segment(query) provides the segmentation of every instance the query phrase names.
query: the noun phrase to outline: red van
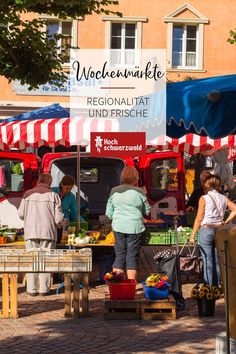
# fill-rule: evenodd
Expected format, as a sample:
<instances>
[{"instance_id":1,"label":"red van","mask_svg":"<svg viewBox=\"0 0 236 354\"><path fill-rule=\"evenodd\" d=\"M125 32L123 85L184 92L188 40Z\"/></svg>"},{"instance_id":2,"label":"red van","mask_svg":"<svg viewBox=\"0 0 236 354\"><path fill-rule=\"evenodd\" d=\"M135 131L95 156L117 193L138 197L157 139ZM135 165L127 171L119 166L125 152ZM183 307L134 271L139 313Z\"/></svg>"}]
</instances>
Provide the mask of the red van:
<instances>
[{"instance_id":1,"label":"red van","mask_svg":"<svg viewBox=\"0 0 236 354\"><path fill-rule=\"evenodd\" d=\"M119 158L115 157L91 157L89 153L81 153L80 166L80 176L81 190L87 197L89 201L89 214L91 218L98 218L104 214L107 201L111 188L119 184L120 172L125 165L135 165L140 174L140 184L146 187L148 199L152 207L152 211L151 218L156 219L159 212L164 212L168 211L179 212L183 211L185 206L185 193L184 162L182 154L170 152L163 152L161 153L150 153L139 159L128 157ZM41 162L35 154L16 152L0 152L0 225L7 225L11 228L19 228L23 227L23 223L18 216L17 210L24 192L34 186L40 172L50 172L53 177L53 186L57 186L64 174L68 174L73 175L76 181L77 158L77 154L71 152L49 153L45 154Z\"/></svg>"}]
</instances>

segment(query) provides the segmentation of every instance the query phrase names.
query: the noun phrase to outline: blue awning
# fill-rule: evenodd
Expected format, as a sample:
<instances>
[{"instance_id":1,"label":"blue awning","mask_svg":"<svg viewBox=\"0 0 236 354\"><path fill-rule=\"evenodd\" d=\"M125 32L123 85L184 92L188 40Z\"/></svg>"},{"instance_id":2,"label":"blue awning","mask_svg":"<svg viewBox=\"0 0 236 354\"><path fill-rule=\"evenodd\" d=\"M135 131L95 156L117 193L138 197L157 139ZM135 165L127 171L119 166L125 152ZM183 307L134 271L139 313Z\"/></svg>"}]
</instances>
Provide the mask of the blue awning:
<instances>
[{"instance_id":1,"label":"blue awning","mask_svg":"<svg viewBox=\"0 0 236 354\"><path fill-rule=\"evenodd\" d=\"M6 119L2 119L0 123L6 122L10 122L28 120L44 119L63 118L67 118L70 116L69 111L64 108L58 104L53 104L48 106L44 107L31 111L20 114Z\"/></svg>"},{"instance_id":2,"label":"blue awning","mask_svg":"<svg viewBox=\"0 0 236 354\"><path fill-rule=\"evenodd\" d=\"M178 138L188 133L193 133L204 136L208 136L213 139L221 138L227 136L236 132L236 75L228 75L196 80L186 81L167 84L167 136L174 138Z\"/></svg>"}]
</instances>

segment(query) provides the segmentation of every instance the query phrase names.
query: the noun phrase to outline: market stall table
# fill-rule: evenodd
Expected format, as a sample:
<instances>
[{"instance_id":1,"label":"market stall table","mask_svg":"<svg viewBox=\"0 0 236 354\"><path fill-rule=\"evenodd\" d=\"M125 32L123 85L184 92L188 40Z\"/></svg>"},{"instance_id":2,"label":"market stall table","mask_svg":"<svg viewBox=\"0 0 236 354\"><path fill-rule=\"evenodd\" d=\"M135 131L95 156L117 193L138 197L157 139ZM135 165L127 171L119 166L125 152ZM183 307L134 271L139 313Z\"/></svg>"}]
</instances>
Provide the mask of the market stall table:
<instances>
[{"instance_id":1,"label":"market stall table","mask_svg":"<svg viewBox=\"0 0 236 354\"><path fill-rule=\"evenodd\" d=\"M169 245L163 245L149 244L147 245L143 245L140 252L138 274L138 281L141 282L146 279L149 274L156 272L156 263L153 258L156 253L161 250L172 247L174 246ZM100 278L99 269L99 261L100 257L104 255L108 255L112 254L114 257L114 244L85 244L83 245L72 245L76 249L80 249L85 247L89 247L92 251L92 255L93 269L89 277L89 284L96 284L98 279ZM10 243L0 245L0 249L3 248L19 248L24 249L25 247L23 241L18 241ZM62 249L68 247L66 244L59 244L56 248Z\"/></svg>"}]
</instances>

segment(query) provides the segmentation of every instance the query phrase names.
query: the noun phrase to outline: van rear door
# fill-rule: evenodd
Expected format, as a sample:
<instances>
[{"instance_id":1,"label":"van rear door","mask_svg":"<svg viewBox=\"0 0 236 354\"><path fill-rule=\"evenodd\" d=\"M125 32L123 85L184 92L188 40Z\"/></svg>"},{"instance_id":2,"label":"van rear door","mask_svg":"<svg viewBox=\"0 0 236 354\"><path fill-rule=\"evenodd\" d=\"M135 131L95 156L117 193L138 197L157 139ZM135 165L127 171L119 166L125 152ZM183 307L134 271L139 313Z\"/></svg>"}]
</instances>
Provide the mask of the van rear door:
<instances>
[{"instance_id":1,"label":"van rear door","mask_svg":"<svg viewBox=\"0 0 236 354\"><path fill-rule=\"evenodd\" d=\"M92 157L87 153L81 153L80 164L80 190L87 196L89 204L89 213L91 217L97 217L105 214L106 205L111 189L112 188L120 184L120 173L125 165L134 165L133 159L128 157L116 158L118 157ZM58 186L62 177L66 174L72 175L76 182L77 170L77 154L65 152L66 153L51 153L45 154L43 161L43 171L52 173L53 178L53 182L52 186Z\"/></svg>"},{"instance_id":2,"label":"van rear door","mask_svg":"<svg viewBox=\"0 0 236 354\"><path fill-rule=\"evenodd\" d=\"M15 152L0 152L0 225L7 225L11 228L19 228L23 227L23 221L19 219L17 210L19 206L20 202L25 191L33 187L37 180L39 168L39 162L35 154L31 154Z\"/></svg>"},{"instance_id":3,"label":"van rear door","mask_svg":"<svg viewBox=\"0 0 236 354\"><path fill-rule=\"evenodd\" d=\"M183 155L181 153L165 152L157 152L148 154L140 158L139 164L139 168L142 178L142 182L145 184L149 201L152 206L151 218L156 219L159 212L165 212L169 211L176 212L183 211L185 203L185 190L184 167Z\"/></svg>"}]
</instances>

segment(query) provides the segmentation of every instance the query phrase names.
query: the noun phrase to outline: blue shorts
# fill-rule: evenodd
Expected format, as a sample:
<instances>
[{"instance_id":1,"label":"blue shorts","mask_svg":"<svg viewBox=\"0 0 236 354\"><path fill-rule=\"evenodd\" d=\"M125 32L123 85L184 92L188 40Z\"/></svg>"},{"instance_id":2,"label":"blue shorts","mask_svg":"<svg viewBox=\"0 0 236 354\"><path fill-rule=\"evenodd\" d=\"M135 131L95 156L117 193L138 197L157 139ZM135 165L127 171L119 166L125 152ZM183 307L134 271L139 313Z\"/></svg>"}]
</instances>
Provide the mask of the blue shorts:
<instances>
[{"instance_id":1,"label":"blue shorts","mask_svg":"<svg viewBox=\"0 0 236 354\"><path fill-rule=\"evenodd\" d=\"M115 261L113 265L113 268L133 270L137 270L138 266L138 258L142 243L142 233L138 234L126 234L114 231L115 239Z\"/></svg>"}]
</instances>

